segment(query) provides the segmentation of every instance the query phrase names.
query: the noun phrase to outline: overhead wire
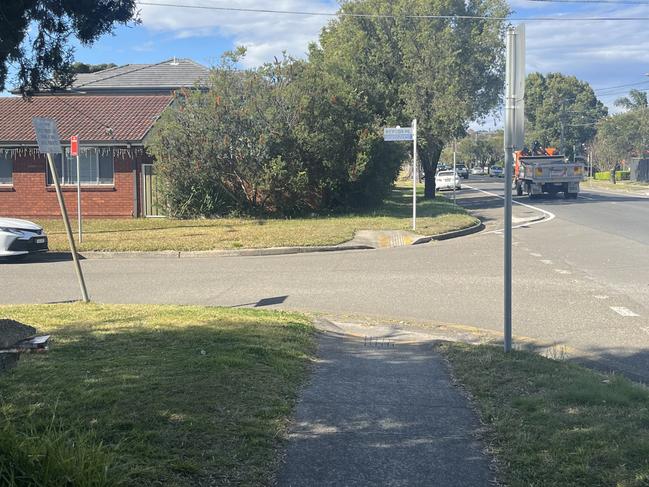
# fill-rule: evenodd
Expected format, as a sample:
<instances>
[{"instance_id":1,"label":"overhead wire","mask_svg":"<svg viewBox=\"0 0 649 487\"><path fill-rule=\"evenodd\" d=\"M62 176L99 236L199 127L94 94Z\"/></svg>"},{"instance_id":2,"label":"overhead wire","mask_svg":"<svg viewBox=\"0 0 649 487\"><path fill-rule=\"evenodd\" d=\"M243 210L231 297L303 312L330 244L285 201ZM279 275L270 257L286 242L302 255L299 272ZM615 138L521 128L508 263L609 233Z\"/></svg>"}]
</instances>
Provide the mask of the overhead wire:
<instances>
[{"instance_id":1,"label":"overhead wire","mask_svg":"<svg viewBox=\"0 0 649 487\"><path fill-rule=\"evenodd\" d=\"M339 17L390 19L417 19L460 20L474 20L538 22L595 21L649 21L649 16L643 17L567 17L561 16L539 17L530 16L526 17L465 15L449 14L445 15L427 14L405 14L401 15L391 14L370 14L347 12L328 12L256 8L226 7L210 5L182 4L151 1L137 1L137 5L176 8L209 10L229 12L277 14L289 15L312 16Z\"/></svg>"}]
</instances>

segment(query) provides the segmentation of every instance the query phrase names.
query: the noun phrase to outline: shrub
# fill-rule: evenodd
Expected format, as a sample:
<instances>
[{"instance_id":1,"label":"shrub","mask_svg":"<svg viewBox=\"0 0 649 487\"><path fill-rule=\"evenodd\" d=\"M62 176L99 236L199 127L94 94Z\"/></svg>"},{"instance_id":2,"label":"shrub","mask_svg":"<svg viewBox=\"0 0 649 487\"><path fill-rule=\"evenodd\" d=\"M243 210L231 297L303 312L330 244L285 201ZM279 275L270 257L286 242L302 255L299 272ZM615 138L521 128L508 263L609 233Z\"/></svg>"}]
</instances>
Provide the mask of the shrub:
<instances>
[{"instance_id":1,"label":"shrub","mask_svg":"<svg viewBox=\"0 0 649 487\"><path fill-rule=\"evenodd\" d=\"M233 213L254 215L259 213L288 215L346 206L360 206L377 203L387 194L397 174L404 153L399 144L385 144L382 140L382 122L371 113L358 93L302 62L285 58L255 70L239 71L235 66L243 50L224 58L223 64L212 72L208 91L181 92L156 125L147 147L156 160L170 214L177 217L215 216Z\"/></svg>"}]
</instances>

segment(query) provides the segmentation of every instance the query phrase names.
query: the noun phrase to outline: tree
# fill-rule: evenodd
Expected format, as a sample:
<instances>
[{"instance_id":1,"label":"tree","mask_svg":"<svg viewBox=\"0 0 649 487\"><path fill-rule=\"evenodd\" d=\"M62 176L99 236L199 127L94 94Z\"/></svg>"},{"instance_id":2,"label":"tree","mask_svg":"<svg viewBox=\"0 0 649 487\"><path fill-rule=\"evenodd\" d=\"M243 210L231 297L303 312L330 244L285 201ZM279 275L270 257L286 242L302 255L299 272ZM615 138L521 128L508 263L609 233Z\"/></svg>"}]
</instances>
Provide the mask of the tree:
<instances>
[{"instance_id":1,"label":"tree","mask_svg":"<svg viewBox=\"0 0 649 487\"><path fill-rule=\"evenodd\" d=\"M615 106L621 107L627 110L645 109L649 107L647 95L646 91L635 90L637 89L631 89L627 97L622 97L618 99L614 102Z\"/></svg>"},{"instance_id":2,"label":"tree","mask_svg":"<svg viewBox=\"0 0 649 487\"><path fill-rule=\"evenodd\" d=\"M596 123L607 114L607 109L596 97L589 84L579 80L573 76L567 76L560 73L551 73L545 76L540 73L532 73L526 78L525 111L527 124L526 131L526 141L529 146L537 140L547 147L559 147L566 155L571 156L573 146L580 147L593 139L596 133Z\"/></svg>"},{"instance_id":3,"label":"tree","mask_svg":"<svg viewBox=\"0 0 649 487\"><path fill-rule=\"evenodd\" d=\"M74 62L70 68L71 73L76 74L82 74L93 73L107 69L117 67L117 65L113 63L95 64L88 64L80 62Z\"/></svg>"},{"instance_id":4,"label":"tree","mask_svg":"<svg viewBox=\"0 0 649 487\"><path fill-rule=\"evenodd\" d=\"M649 153L649 108L637 108L637 109L607 117L598 124L594 148L597 161L603 168L610 169L619 161L633 157L643 157Z\"/></svg>"},{"instance_id":5,"label":"tree","mask_svg":"<svg viewBox=\"0 0 649 487\"><path fill-rule=\"evenodd\" d=\"M509 10L505 0L478 0L467 2L456 0L347 0L342 2L341 14L324 29L320 37L320 46L311 45L309 61L323 65L322 71L332 73L357 91L386 125L407 124L414 118L418 118L419 136L419 153L424 172L425 196L432 199L435 195L434 176L439 157L445 145L453 139L464 135L468 122L485 115L499 103L503 81L504 53L503 37L506 23L496 19L508 16ZM469 21L453 18L454 15L485 16L486 20L474 19ZM452 16L448 18L423 18L427 15ZM378 14L374 17L360 16L356 14Z\"/></svg>"},{"instance_id":6,"label":"tree","mask_svg":"<svg viewBox=\"0 0 649 487\"><path fill-rule=\"evenodd\" d=\"M91 44L100 36L111 32L115 24L127 24L131 22L138 22L136 6L136 0L68 1L56 0L2 0L0 7L0 91L5 90L9 66L13 64L17 66L17 81L21 92L25 94L36 91L48 80L57 79L64 83L71 83L73 76L71 72L73 57L73 51L69 41L73 35L83 44ZM32 30L37 33L33 36L29 35Z\"/></svg>"}]
</instances>

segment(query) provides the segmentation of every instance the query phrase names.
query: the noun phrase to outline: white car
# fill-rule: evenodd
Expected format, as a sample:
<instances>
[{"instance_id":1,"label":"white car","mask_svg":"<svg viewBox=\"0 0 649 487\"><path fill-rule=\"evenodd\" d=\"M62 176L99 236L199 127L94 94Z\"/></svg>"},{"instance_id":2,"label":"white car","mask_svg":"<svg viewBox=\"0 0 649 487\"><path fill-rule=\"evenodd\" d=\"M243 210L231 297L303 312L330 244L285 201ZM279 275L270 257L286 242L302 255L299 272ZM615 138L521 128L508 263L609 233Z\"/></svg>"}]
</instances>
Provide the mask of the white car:
<instances>
[{"instance_id":1,"label":"white car","mask_svg":"<svg viewBox=\"0 0 649 487\"><path fill-rule=\"evenodd\" d=\"M446 190L451 190L454 188L457 190L461 189L461 180L458 174L453 171L441 171L435 175L435 185L436 189L441 190L448 189Z\"/></svg>"},{"instance_id":2,"label":"white car","mask_svg":"<svg viewBox=\"0 0 649 487\"><path fill-rule=\"evenodd\" d=\"M24 220L18 219L0 217L0 258L19 258L32 253L48 251L48 239L42 227L32 222Z\"/></svg>"}]
</instances>

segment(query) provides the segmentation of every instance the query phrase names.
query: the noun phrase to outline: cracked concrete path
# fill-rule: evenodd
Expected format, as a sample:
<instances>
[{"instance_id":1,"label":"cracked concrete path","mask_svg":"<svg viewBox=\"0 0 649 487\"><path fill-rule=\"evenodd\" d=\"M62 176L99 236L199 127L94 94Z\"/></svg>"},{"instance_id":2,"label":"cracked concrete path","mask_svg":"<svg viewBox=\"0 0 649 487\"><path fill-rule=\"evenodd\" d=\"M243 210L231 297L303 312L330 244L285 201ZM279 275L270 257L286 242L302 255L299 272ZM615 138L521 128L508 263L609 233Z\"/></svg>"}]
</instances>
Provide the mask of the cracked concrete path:
<instances>
[{"instance_id":1,"label":"cracked concrete path","mask_svg":"<svg viewBox=\"0 0 649 487\"><path fill-rule=\"evenodd\" d=\"M454 385L443 360L421 334L393 334L394 341L381 330L380 334L355 337L331 331L323 332L319 338L319 359L310 382L303 392L290 430L286 456L278 478L279 486L363 486L372 485L395 486L483 486L495 481L489 468L490 458L483 453L483 446L478 439L479 423L467 400Z\"/></svg>"}]
</instances>

